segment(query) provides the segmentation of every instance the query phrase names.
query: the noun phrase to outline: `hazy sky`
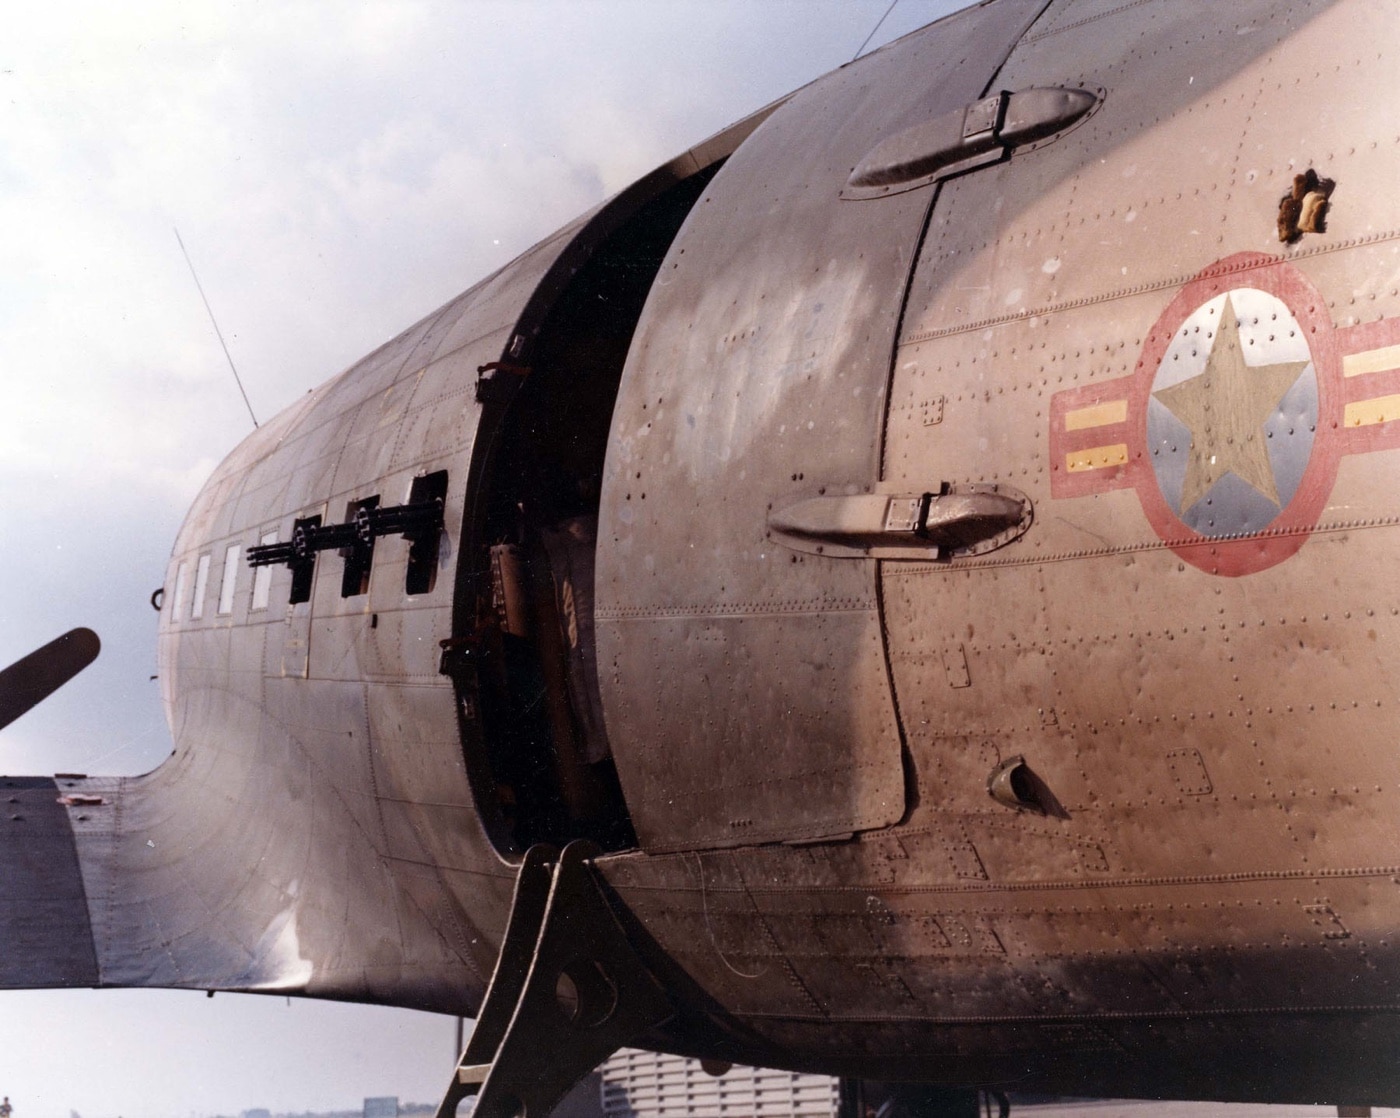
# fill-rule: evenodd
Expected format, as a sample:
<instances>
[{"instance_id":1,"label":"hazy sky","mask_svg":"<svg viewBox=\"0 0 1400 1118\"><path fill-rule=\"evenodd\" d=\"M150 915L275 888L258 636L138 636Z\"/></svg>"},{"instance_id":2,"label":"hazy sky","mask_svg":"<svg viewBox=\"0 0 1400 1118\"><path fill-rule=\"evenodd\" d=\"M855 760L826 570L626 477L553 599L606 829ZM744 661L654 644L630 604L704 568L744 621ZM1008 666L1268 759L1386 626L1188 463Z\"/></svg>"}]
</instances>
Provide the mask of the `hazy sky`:
<instances>
[{"instance_id":1,"label":"hazy sky","mask_svg":"<svg viewBox=\"0 0 1400 1118\"><path fill-rule=\"evenodd\" d=\"M171 749L153 675L156 614L148 607L184 512L203 479L251 426L172 231L180 229L260 420L265 419L589 206L720 127L849 59L889 7L888 0L585 0L431 3L42 3L10 6L0 47L0 476L6 521L0 557L0 664L8 663L74 625L93 626L105 642L99 663L0 738L0 772L138 773L155 766ZM357 1107L366 1093L435 1101L451 1071L453 1020L421 1014L250 997L143 991L0 992L0 1086L21 1118L177 1118L260 1106L289 1110ZM869 49L961 5L964 0L900 0Z\"/></svg>"}]
</instances>

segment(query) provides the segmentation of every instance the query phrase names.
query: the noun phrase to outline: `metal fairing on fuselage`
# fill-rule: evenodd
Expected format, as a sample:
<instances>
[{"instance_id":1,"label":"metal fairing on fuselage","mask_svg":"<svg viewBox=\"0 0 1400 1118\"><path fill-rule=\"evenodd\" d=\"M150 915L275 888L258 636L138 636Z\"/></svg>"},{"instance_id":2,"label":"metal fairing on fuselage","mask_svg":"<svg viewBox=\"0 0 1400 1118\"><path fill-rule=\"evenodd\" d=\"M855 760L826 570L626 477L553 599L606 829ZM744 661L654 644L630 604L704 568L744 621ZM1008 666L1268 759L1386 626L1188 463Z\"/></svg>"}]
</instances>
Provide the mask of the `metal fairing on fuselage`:
<instances>
[{"instance_id":1,"label":"metal fairing on fuselage","mask_svg":"<svg viewBox=\"0 0 1400 1118\"><path fill-rule=\"evenodd\" d=\"M174 547L161 622L161 671L177 752L148 778L64 783L103 804L68 808L82 875L54 922L86 896L93 951L71 936L29 967L41 980L282 990L459 1012L477 1007L505 928L514 867L526 845L589 837L622 927L678 1012L638 1041L698 1055L876 1078L1104 1095L1373 1102L1398 1100L1400 867L1389 803L1400 781L1391 741L1400 601L1385 580L1400 518L1400 320L1393 193L1400 153L1390 121L1400 14L1355 3L1184 5L1161 0L998 0L935 24L824 78L662 169L416 326L246 440L207 484ZM870 187L850 179L894 138L1003 89L1092 92L1093 111L1001 159ZM928 510L936 495L971 485L1017 495L1027 515L1016 531L935 555L888 518L898 548L794 546L773 525L804 501L840 528L881 495ZM319 551L305 601L292 603L295 565L247 566L250 547L291 540L296 521L347 524L360 503L411 504L417 479L444 472L447 480L433 573L408 537L377 537L366 584L344 573L354 554ZM1280 199L1307 170L1336 183L1324 220L1280 243ZM25 984L15 955L0 978Z\"/></svg>"},{"instance_id":2,"label":"metal fairing on fuselage","mask_svg":"<svg viewBox=\"0 0 1400 1118\"><path fill-rule=\"evenodd\" d=\"M692 219L676 243L672 284L648 305L621 388L600 534L598 610L610 730L642 844L692 854L621 860L608 876L631 909L704 991L788 1057L878 1078L1006 1081L1041 1089L1217 1098L1393 1098L1395 897L1387 803L1399 775L1388 743L1396 602L1382 581L1395 523L1384 405L1395 406L1394 228L1386 190L1397 154L1383 116L1392 33L1358 23L1345 5L1196 6L1053 3L1005 61L993 88L1064 86L1103 91L1095 115L1055 141L938 186L899 324L887 410L862 413L859 341L880 338L885 302L827 333L813 323L844 308L823 285L858 253L820 255L827 228L758 262L740 253L762 234ZM1037 523L1018 544L979 558L870 565L785 551L763 533L765 509L838 491L927 492L946 482L1005 483L1031 495ZM854 692L868 721L879 706L879 680L860 671L861 615L879 617L909 779L907 815L844 844L733 850L725 825L801 840L867 792L882 733L845 713ZM1168 388L1211 375L1212 322L1229 301L1247 366L1289 370L1253 419L1219 402L1220 435L1161 412ZM1309 166L1341 185L1327 231L1279 245L1278 199ZM1007 809L987 797L988 776L1019 754L1042 783L1045 811ZM718 201L799 109L797 99L728 164L711 191ZM1237 440L1268 445L1264 471L1209 469ZM838 239L857 208L900 207L905 195L829 204ZM846 757L848 773L804 774L789 755L811 742L807 760ZM782 794L788 766L823 789ZM688 888L667 893L664 881L685 866ZM703 295L678 295L690 268Z\"/></svg>"}]
</instances>

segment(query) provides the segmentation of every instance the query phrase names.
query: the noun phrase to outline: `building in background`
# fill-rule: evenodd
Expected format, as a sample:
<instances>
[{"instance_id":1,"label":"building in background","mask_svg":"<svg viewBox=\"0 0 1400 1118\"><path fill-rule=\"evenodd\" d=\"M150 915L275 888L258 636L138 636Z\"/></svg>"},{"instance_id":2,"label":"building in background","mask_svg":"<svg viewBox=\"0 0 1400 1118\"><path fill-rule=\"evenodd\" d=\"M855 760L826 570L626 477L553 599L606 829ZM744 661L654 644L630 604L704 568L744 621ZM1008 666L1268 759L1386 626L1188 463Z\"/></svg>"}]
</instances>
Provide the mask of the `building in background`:
<instances>
[{"instance_id":1,"label":"building in background","mask_svg":"<svg viewBox=\"0 0 1400 1118\"><path fill-rule=\"evenodd\" d=\"M601 1066L600 1109L605 1118L721 1118L728 1115L749 1118L836 1118L839 1104L839 1080L832 1077L739 1066L732 1066L718 1075L704 1069L698 1060L623 1048Z\"/></svg>"},{"instance_id":2,"label":"building in background","mask_svg":"<svg viewBox=\"0 0 1400 1118\"><path fill-rule=\"evenodd\" d=\"M399 1101L397 1096L389 1096L385 1097L368 1097L364 1099L362 1112L363 1118L399 1118Z\"/></svg>"}]
</instances>

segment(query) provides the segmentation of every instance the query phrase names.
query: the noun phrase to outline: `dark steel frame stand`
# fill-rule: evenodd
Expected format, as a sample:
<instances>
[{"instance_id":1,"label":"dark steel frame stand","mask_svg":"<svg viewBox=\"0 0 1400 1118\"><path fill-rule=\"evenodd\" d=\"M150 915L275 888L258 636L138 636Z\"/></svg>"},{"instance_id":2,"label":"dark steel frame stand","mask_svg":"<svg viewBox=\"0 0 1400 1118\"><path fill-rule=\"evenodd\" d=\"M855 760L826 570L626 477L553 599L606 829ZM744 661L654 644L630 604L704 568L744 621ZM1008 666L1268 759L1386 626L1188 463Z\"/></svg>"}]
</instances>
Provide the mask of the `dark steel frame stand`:
<instances>
[{"instance_id":1,"label":"dark steel frame stand","mask_svg":"<svg viewBox=\"0 0 1400 1118\"><path fill-rule=\"evenodd\" d=\"M625 1043L674 1015L671 1003L633 949L602 892L589 861L600 851L592 842L575 841L558 854L552 847L537 845L528 850L521 864L502 948L475 1027L435 1118L454 1118L460 1100L477 1093L477 1118L545 1118L575 1083Z\"/></svg>"}]
</instances>

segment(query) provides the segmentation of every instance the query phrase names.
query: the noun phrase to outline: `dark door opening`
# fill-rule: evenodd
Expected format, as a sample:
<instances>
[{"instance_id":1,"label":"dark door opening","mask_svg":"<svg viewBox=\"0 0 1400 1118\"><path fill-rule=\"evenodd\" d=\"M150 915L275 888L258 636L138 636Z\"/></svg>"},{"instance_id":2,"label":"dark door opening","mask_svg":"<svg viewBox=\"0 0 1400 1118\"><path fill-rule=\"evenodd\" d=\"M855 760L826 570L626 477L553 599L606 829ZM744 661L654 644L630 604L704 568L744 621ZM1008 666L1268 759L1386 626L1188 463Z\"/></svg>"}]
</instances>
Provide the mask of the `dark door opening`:
<instances>
[{"instance_id":1,"label":"dark door opening","mask_svg":"<svg viewBox=\"0 0 1400 1118\"><path fill-rule=\"evenodd\" d=\"M656 195L596 246L554 299L528 349L496 374L509 395L485 449L472 513L474 625L471 641L475 670L458 679L474 725L464 733L474 788L498 849L522 850L534 843L589 838L611 851L637 844L609 748L598 685L593 634L593 568L601 484L612 414L630 342L651 286L676 232L720 165L716 163Z\"/></svg>"}]
</instances>

